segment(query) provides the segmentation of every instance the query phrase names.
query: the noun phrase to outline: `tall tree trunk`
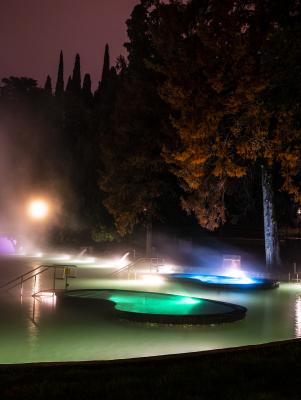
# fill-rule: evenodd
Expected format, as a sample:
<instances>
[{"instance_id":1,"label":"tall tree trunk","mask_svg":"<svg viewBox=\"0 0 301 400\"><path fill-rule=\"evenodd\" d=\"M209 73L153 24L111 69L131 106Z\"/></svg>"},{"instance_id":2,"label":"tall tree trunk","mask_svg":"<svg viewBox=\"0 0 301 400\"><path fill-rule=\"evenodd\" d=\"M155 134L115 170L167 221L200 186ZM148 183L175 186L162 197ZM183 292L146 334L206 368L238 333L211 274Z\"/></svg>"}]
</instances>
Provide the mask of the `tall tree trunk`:
<instances>
[{"instance_id":1,"label":"tall tree trunk","mask_svg":"<svg viewBox=\"0 0 301 400\"><path fill-rule=\"evenodd\" d=\"M279 245L277 224L276 217L274 201L274 194L272 180L272 174L270 169L266 166L262 166L262 182L263 204L264 228L265 246L266 262L266 266L268 270L270 270L275 267L280 266L281 263L279 251Z\"/></svg>"},{"instance_id":2,"label":"tall tree trunk","mask_svg":"<svg viewBox=\"0 0 301 400\"><path fill-rule=\"evenodd\" d=\"M149 215L146 227L146 257L149 258L152 256L152 219Z\"/></svg>"}]
</instances>

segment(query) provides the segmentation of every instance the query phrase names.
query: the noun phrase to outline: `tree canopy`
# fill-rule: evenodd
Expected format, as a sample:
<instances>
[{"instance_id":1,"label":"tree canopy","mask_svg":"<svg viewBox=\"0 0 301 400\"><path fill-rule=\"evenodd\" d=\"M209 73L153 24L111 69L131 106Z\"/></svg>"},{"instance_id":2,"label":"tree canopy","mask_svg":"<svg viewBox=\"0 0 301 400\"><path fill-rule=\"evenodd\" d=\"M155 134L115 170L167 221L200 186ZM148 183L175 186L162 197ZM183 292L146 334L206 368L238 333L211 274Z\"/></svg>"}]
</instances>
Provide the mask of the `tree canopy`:
<instances>
[{"instance_id":1,"label":"tree canopy","mask_svg":"<svg viewBox=\"0 0 301 400\"><path fill-rule=\"evenodd\" d=\"M165 149L165 158L181 181L188 194L183 201L184 208L196 214L201 225L213 230L226 221L226 197L237 178L242 179L258 163L268 168L277 168L282 179L280 188L293 195L296 201L300 200L298 186L300 150L300 44L300 5L296 1L276 3L268 1L253 2L249 1L192 1L173 1L168 4L158 2L156 11L160 21L151 27L156 48L163 60L152 67L166 76L160 91L162 97L172 108L171 118L178 135L173 146Z\"/></svg>"},{"instance_id":2,"label":"tree canopy","mask_svg":"<svg viewBox=\"0 0 301 400\"><path fill-rule=\"evenodd\" d=\"M162 145L165 141L168 130L168 116L167 109L157 92L159 78L157 74L147 68L146 62L155 58L151 43L149 39L147 6L143 2L134 8L131 17L127 22L129 41L125 46L129 52L127 64L121 57L118 66L118 75L115 87L115 97L107 114L111 117L102 128L103 144L102 160L103 166L100 182L102 190L107 193L104 202L108 210L114 217L118 232L122 235L132 232L135 225L139 223L148 224L151 219L160 217L160 203L167 194L170 188L167 169L161 155ZM113 88L112 83L109 89Z\"/></svg>"}]
</instances>

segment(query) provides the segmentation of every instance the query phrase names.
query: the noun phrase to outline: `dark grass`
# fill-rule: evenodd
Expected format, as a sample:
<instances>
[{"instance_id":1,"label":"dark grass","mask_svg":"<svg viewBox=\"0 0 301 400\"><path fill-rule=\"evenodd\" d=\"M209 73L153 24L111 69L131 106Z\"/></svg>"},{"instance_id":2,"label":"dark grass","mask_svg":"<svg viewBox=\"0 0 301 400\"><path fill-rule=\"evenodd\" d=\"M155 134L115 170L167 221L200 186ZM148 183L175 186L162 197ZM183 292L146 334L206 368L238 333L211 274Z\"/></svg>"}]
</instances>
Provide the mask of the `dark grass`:
<instances>
[{"instance_id":1,"label":"dark grass","mask_svg":"<svg viewBox=\"0 0 301 400\"><path fill-rule=\"evenodd\" d=\"M301 340L294 341L230 351L223 351L158 358L143 359L130 361L53 364L42 365L0 366L0 399L55 399L63 397L73 399L140 399L146 399L199 400L203 399L276 400L294 400L301 399Z\"/></svg>"}]
</instances>

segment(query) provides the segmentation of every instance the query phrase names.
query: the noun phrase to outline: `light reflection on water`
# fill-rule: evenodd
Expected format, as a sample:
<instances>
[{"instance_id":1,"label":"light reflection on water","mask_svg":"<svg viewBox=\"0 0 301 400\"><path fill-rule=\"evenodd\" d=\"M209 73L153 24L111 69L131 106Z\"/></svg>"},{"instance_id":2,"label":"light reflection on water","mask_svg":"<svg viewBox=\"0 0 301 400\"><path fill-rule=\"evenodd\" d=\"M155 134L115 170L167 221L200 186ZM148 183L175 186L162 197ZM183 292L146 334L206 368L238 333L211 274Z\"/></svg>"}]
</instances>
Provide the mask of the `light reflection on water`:
<instances>
[{"instance_id":1,"label":"light reflection on water","mask_svg":"<svg viewBox=\"0 0 301 400\"><path fill-rule=\"evenodd\" d=\"M26 341L28 346L28 350L30 354L34 353L36 348L38 347L39 335L39 323L41 312L39 303L33 299L32 301L29 301L29 305L28 309L29 313L27 320L26 328L27 334L27 339Z\"/></svg>"},{"instance_id":2,"label":"light reflection on water","mask_svg":"<svg viewBox=\"0 0 301 400\"><path fill-rule=\"evenodd\" d=\"M300 338L301 336L301 297L299 294L296 298L295 309L295 336L296 338Z\"/></svg>"},{"instance_id":3,"label":"light reflection on water","mask_svg":"<svg viewBox=\"0 0 301 400\"><path fill-rule=\"evenodd\" d=\"M115 319L111 314L103 309L100 303L77 301L66 303L56 302L56 298L33 299L31 295L33 282L27 284L22 305L16 291L15 297L5 296L0 297L0 363L9 363L127 358L172 353L179 353L268 342L301 337L301 285L283 283L279 289L253 292L204 290L194 285L188 285L167 282L163 285L143 286L143 282L131 282L123 280L102 280L100 275L95 280L95 271L87 274L80 270L77 279L70 281L70 288L107 288L145 290L208 298L239 304L248 308L246 319L237 322L213 326L168 326L130 322ZM51 287L51 273L44 283L42 275L36 282L36 291ZM64 286L63 280L59 285Z\"/></svg>"}]
</instances>

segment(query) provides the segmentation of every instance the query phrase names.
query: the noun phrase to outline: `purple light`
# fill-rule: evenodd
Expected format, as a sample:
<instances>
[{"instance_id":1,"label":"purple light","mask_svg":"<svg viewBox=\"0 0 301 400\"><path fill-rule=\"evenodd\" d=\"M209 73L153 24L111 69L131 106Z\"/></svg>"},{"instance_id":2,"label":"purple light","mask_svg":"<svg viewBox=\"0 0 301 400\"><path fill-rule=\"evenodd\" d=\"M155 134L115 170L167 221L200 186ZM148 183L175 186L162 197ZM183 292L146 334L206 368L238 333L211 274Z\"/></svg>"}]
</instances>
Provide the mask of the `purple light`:
<instances>
[{"instance_id":1,"label":"purple light","mask_svg":"<svg viewBox=\"0 0 301 400\"><path fill-rule=\"evenodd\" d=\"M15 254L14 241L10 240L7 238L2 236L1 238L0 236L0 254Z\"/></svg>"}]
</instances>

